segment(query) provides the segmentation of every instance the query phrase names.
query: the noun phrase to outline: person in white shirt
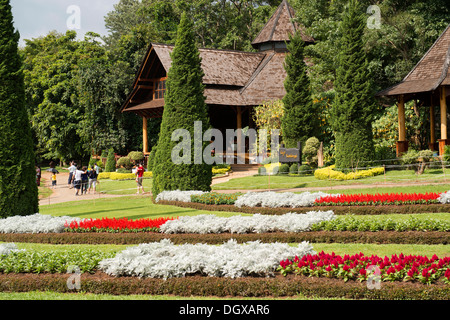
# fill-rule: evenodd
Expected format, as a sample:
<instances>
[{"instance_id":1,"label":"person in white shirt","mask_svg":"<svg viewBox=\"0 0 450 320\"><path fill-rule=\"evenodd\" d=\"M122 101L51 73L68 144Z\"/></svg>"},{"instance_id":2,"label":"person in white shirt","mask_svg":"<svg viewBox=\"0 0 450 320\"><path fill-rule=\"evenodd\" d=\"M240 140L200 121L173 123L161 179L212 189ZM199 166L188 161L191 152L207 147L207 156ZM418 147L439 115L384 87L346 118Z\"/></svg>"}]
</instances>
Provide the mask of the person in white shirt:
<instances>
[{"instance_id":1,"label":"person in white shirt","mask_svg":"<svg viewBox=\"0 0 450 320\"><path fill-rule=\"evenodd\" d=\"M69 174L68 183L71 188L73 187L73 175L74 173L77 169L76 164L74 162L70 162L71 166L69 168Z\"/></svg>"},{"instance_id":2,"label":"person in white shirt","mask_svg":"<svg viewBox=\"0 0 450 320\"><path fill-rule=\"evenodd\" d=\"M85 172L83 171L82 171L80 166L79 165L73 175L73 184L76 190L77 190L75 195L78 196L79 196L79 192L81 188L81 183L82 177L81 175Z\"/></svg>"}]
</instances>

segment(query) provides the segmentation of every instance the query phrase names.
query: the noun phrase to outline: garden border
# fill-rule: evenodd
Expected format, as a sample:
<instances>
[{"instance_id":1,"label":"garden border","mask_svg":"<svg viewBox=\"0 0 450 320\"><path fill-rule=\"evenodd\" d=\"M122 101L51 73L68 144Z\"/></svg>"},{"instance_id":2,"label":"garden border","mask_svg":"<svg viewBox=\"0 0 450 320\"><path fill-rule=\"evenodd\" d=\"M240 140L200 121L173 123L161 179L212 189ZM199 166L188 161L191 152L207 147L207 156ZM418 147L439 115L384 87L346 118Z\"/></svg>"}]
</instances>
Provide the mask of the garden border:
<instances>
[{"instance_id":1,"label":"garden border","mask_svg":"<svg viewBox=\"0 0 450 320\"><path fill-rule=\"evenodd\" d=\"M277 232L269 233L257 233L235 234L228 233L212 234L174 234L152 233L50 233L28 234L0 234L0 242L29 243L62 244L105 244L128 245L136 245L141 243L158 242L164 239L169 239L175 244L195 243L216 244L221 244L231 239L235 239L239 243L244 243L258 240L264 243L284 242L287 243L299 243L303 241L307 241L311 243L364 243L387 244L450 244L450 232L438 231L323 231L307 231L296 233Z\"/></svg>"},{"instance_id":2,"label":"garden border","mask_svg":"<svg viewBox=\"0 0 450 320\"><path fill-rule=\"evenodd\" d=\"M303 207L289 208L285 207L279 208L257 207L237 207L233 205L212 205L192 202L170 201L161 200L154 204L167 205L171 205L186 208L190 208L198 210L213 211L219 211L239 213L252 214L282 215L290 212L305 213L312 211L327 211L331 210L337 215L353 214L358 215L372 215L395 214L437 213L450 212L450 204L424 204L402 205L391 205L371 206L367 205L361 206L342 206L338 205L334 206L319 206Z\"/></svg>"},{"instance_id":3,"label":"garden border","mask_svg":"<svg viewBox=\"0 0 450 320\"><path fill-rule=\"evenodd\" d=\"M172 278L167 280L151 278L123 277L113 277L99 271L94 274L80 274L80 288L85 293L123 295L142 294L159 295L196 296L235 297L286 297L295 296L299 294L324 298L333 298L387 300L407 299L422 300L448 300L450 296L450 287L442 283L427 285L415 282L381 282L381 289L368 289L366 283L352 280L345 282L341 279L322 278L290 275L285 277L278 275L271 277L247 277L234 279L213 277L207 277L199 275L180 278ZM68 274L0 274L0 292L21 292L38 291L44 288L53 292L66 293L73 293L77 291L68 289L67 282L72 275Z\"/></svg>"}]
</instances>

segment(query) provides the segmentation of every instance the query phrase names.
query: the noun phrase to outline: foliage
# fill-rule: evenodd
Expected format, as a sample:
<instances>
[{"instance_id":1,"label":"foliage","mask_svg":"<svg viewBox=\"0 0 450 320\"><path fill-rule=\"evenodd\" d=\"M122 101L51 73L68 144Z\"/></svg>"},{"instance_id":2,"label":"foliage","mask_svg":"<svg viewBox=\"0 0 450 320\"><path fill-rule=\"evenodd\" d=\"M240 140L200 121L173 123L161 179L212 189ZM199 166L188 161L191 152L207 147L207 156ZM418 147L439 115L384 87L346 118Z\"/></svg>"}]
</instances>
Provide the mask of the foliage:
<instances>
[{"instance_id":1,"label":"foliage","mask_svg":"<svg viewBox=\"0 0 450 320\"><path fill-rule=\"evenodd\" d=\"M137 161L141 161L145 159L143 152L137 151L133 151L129 153L127 157L131 160L135 162Z\"/></svg>"},{"instance_id":2,"label":"foliage","mask_svg":"<svg viewBox=\"0 0 450 320\"><path fill-rule=\"evenodd\" d=\"M299 167L298 172L301 175L312 175L314 171L312 167L307 164L304 164Z\"/></svg>"},{"instance_id":3,"label":"foliage","mask_svg":"<svg viewBox=\"0 0 450 320\"><path fill-rule=\"evenodd\" d=\"M380 175L384 174L384 169L383 167L364 170L357 170L346 174L342 172L334 170L336 165L331 165L333 166L318 169L314 171L314 175L317 179L324 180L351 180L358 179Z\"/></svg>"},{"instance_id":4,"label":"foliage","mask_svg":"<svg viewBox=\"0 0 450 320\"><path fill-rule=\"evenodd\" d=\"M402 163L406 165L410 169L414 170L419 175L424 173L426 168L429 166L429 162L433 159L434 152L430 150L425 150L417 151L413 149L409 149L407 152L402 155L401 159Z\"/></svg>"},{"instance_id":5,"label":"foliage","mask_svg":"<svg viewBox=\"0 0 450 320\"><path fill-rule=\"evenodd\" d=\"M345 11L340 29L341 37L339 44L339 53L336 61L337 66L335 86L336 96L331 113L333 130L335 134L336 148L336 166L345 170L356 167L363 162L372 160L374 153L372 126L374 115L373 88L368 70L368 63L364 48L363 38L365 23L365 19L361 13L361 7L357 0L350 0L349 4Z\"/></svg>"},{"instance_id":6,"label":"foliage","mask_svg":"<svg viewBox=\"0 0 450 320\"><path fill-rule=\"evenodd\" d=\"M122 157L118 159L116 164L117 164L118 167L123 167L128 170L131 169L132 165L132 162L130 158L128 157Z\"/></svg>"},{"instance_id":7,"label":"foliage","mask_svg":"<svg viewBox=\"0 0 450 320\"><path fill-rule=\"evenodd\" d=\"M108 154L108 155L105 167L105 172L115 172L116 170L116 165L115 154L113 149L109 149Z\"/></svg>"},{"instance_id":8,"label":"foliage","mask_svg":"<svg viewBox=\"0 0 450 320\"><path fill-rule=\"evenodd\" d=\"M192 190L211 191L212 173L211 167L196 156L194 145L199 143L202 151L208 144L202 141L195 141L197 136L194 131L194 122L198 121L202 123L202 130L206 131L210 127L209 117L205 100L203 79L204 73L201 67L201 59L192 34L192 23L184 13L178 29L177 40L172 55L172 63L168 76L164 110L160 133L153 171L154 177L152 191L155 199L161 191L178 190ZM175 130L184 130L189 133L189 141L182 141L187 144L187 149L179 149L175 156L182 158L182 163L174 163L172 156L179 146L178 141L173 141L172 136ZM200 132L202 138L204 132Z\"/></svg>"},{"instance_id":9,"label":"foliage","mask_svg":"<svg viewBox=\"0 0 450 320\"><path fill-rule=\"evenodd\" d=\"M292 174L298 174L299 172L299 167L297 163L293 163L290 167L289 169L289 173Z\"/></svg>"},{"instance_id":10,"label":"foliage","mask_svg":"<svg viewBox=\"0 0 450 320\"><path fill-rule=\"evenodd\" d=\"M279 168L279 169L278 173L283 175L287 175L288 174L290 169L289 164L282 164Z\"/></svg>"},{"instance_id":11,"label":"foliage","mask_svg":"<svg viewBox=\"0 0 450 320\"><path fill-rule=\"evenodd\" d=\"M237 193L227 194L221 193L211 192L209 193L204 193L200 195L192 195L191 198L191 202L201 203L205 204L214 205L234 205L235 202L242 193Z\"/></svg>"},{"instance_id":12,"label":"foliage","mask_svg":"<svg viewBox=\"0 0 450 320\"><path fill-rule=\"evenodd\" d=\"M317 104L313 104L311 93L309 78L308 78L306 65L304 61L304 50L305 44L302 38L302 32L296 32L294 36L289 36L290 41L287 46L289 53L286 57L285 66L287 76L284 83L286 94L283 99L284 113L281 124L283 129L283 139L287 148L295 148L298 142L304 143L310 137L316 135L319 126Z\"/></svg>"},{"instance_id":13,"label":"foliage","mask_svg":"<svg viewBox=\"0 0 450 320\"><path fill-rule=\"evenodd\" d=\"M302 152L305 157L306 160L311 167L317 167L318 163L318 153L320 146L320 141L315 137L310 137L306 142Z\"/></svg>"},{"instance_id":14,"label":"foliage","mask_svg":"<svg viewBox=\"0 0 450 320\"><path fill-rule=\"evenodd\" d=\"M8 217L18 215L31 215L39 212L38 189L36 183L35 156L30 125L25 104L25 92L23 68L22 61L18 51L19 33L14 29L12 11L9 0L0 0L0 7L0 217Z\"/></svg>"}]
</instances>

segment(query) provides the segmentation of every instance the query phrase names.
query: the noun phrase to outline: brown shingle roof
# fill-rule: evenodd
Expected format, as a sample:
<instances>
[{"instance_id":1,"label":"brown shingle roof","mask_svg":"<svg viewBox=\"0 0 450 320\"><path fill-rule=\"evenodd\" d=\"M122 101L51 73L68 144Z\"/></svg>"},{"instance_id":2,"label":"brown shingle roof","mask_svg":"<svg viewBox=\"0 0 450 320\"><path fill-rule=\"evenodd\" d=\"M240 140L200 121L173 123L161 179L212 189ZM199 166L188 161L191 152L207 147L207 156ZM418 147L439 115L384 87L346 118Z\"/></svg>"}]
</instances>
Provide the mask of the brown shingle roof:
<instances>
[{"instance_id":1,"label":"brown shingle roof","mask_svg":"<svg viewBox=\"0 0 450 320\"><path fill-rule=\"evenodd\" d=\"M242 52L238 51L211 49L205 49L203 48L199 50L202 61L202 68L205 74L203 81L204 84L217 85L240 86L244 86L255 71L265 56L265 53ZM174 46L159 44L152 44L154 49L168 74L171 64L171 59L170 54L173 50Z\"/></svg>"},{"instance_id":2,"label":"brown shingle roof","mask_svg":"<svg viewBox=\"0 0 450 320\"><path fill-rule=\"evenodd\" d=\"M270 42L278 42L289 41L289 34L293 35L298 29L302 33L302 37L305 42L314 42L313 38L306 35L300 26L296 22L292 20L295 16L295 13L293 9L286 0L283 1L258 35L252 43L253 46L256 47L260 44Z\"/></svg>"},{"instance_id":3,"label":"brown shingle roof","mask_svg":"<svg viewBox=\"0 0 450 320\"><path fill-rule=\"evenodd\" d=\"M433 91L441 85L450 85L450 74L448 71L450 63L450 24L440 36L428 51L406 77L399 83L378 93L377 96L392 96L404 94L416 93Z\"/></svg>"}]
</instances>

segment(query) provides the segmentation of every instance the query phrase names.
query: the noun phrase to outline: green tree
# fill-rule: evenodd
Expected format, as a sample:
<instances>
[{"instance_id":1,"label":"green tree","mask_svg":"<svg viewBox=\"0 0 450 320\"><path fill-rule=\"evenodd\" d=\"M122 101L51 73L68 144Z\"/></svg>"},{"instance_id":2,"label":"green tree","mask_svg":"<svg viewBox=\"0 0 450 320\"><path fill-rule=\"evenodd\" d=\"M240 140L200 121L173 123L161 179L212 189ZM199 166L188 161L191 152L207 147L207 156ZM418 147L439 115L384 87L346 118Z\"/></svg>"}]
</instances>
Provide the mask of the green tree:
<instances>
[{"instance_id":1,"label":"green tree","mask_svg":"<svg viewBox=\"0 0 450 320\"><path fill-rule=\"evenodd\" d=\"M20 36L18 32L14 30L12 10L9 0L0 0L0 214L1 218L18 215L31 215L38 212L38 190L36 182L35 157L29 120L25 106L25 94L22 61L18 51L18 43Z\"/></svg>"},{"instance_id":2,"label":"green tree","mask_svg":"<svg viewBox=\"0 0 450 320\"><path fill-rule=\"evenodd\" d=\"M200 164L196 157L194 144L200 141L195 141L194 126L194 121L200 121L204 132L210 127L202 80L204 75L201 65L201 60L192 31L192 24L185 13L183 14L178 30L176 43L172 55L172 65L168 73L167 88L164 111L153 170L153 196L156 197L161 191L178 190L192 190L211 191L212 167L201 160ZM179 142L172 140L172 134L179 129L189 132L188 150L181 151L182 157L188 157L182 164L172 162L172 154ZM202 151L206 143L201 143ZM203 138L203 132L200 133Z\"/></svg>"},{"instance_id":3,"label":"green tree","mask_svg":"<svg viewBox=\"0 0 450 320\"><path fill-rule=\"evenodd\" d=\"M110 148L112 149L109 149L107 159L105 166L105 172L115 172L116 170L116 165L114 149Z\"/></svg>"},{"instance_id":4,"label":"green tree","mask_svg":"<svg viewBox=\"0 0 450 320\"><path fill-rule=\"evenodd\" d=\"M373 99L373 88L367 68L368 64L364 48L363 38L366 19L361 13L361 8L357 0L350 0L344 15L340 30L341 38L339 45L340 52L337 61L337 68L335 85L336 95L331 112L332 126L335 134L336 152L336 168L348 169L366 165L374 156L374 149L372 127L374 116L375 107Z\"/></svg>"},{"instance_id":5,"label":"green tree","mask_svg":"<svg viewBox=\"0 0 450 320\"><path fill-rule=\"evenodd\" d=\"M289 54L286 57L285 67L287 74L285 82L286 95L283 99L284 107L284 115L282 119L283 139L287 148L295 148L299 141L304 144L309 137L317 135L319 127L319 119L318 115L317 104L314 104L311 96L310 82L307 73L307 68L304 59L304 49L305 45L300 32L296 32L294 36L290 36L290 41L288 45Z\"/></svg>"}]
</instances>

